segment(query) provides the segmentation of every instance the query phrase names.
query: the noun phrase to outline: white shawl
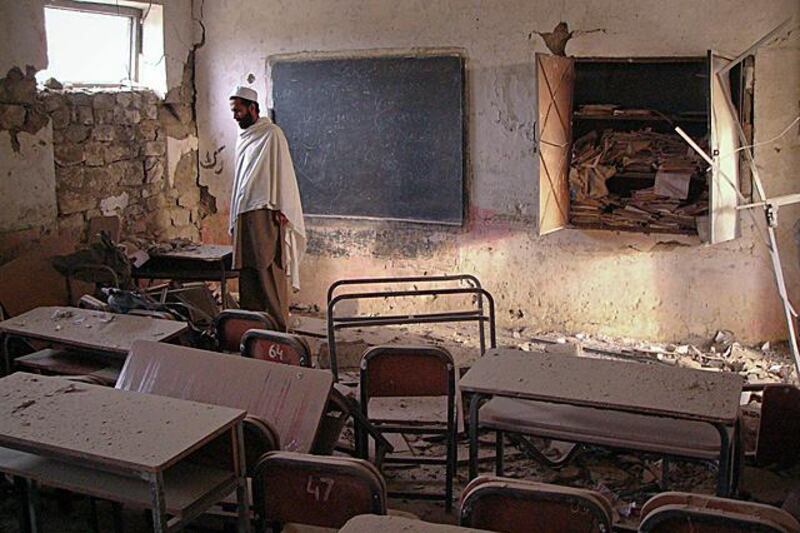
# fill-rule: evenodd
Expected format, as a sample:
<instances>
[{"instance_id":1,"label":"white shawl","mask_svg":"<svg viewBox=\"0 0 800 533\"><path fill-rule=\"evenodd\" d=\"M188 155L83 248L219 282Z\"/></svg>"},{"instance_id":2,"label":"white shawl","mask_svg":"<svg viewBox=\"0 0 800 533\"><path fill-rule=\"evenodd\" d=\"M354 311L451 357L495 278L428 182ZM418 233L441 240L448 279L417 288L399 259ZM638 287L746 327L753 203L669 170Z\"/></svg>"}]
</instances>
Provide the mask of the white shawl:
<instances>
[{"instance_id":1,"label":"white shawl","mask_svg":"<svg viewBox=\"0 0 800 533\"><path fill-rule=\"evenodd\" d=\"M234 182L232 192L229 231L233 233L237 217L242 213L264 208L280 211L289 221L281 226L281 235L283 244L282 267L291 280L292 286L296 289L300 289L299 268L300 262L305 252L306 236L300 197L295 174L287 141L282 130L267 117L261 117L251 126L240 132L236 146Z\"/></svg>"}]
</instances>

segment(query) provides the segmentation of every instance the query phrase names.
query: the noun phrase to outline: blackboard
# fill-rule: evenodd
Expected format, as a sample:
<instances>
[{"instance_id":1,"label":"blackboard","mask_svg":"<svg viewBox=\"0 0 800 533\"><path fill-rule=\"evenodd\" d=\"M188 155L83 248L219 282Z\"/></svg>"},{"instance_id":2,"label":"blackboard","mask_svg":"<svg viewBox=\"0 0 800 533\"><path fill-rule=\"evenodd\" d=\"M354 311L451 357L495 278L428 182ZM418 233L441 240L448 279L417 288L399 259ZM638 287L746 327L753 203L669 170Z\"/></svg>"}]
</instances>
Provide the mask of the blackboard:
<instances>
[{"instance_id":1,"label":"blackboard","mask_svg":"<svg viewBox=\"0 0 800 533\"><path fill-rule=\"evenodd\" d=\"M461 225L464 217L464 58L450 56L334 58L307 60L279 60L271 63L271 81L274 119L286 134L295 167L305 214L408 220Z\"/></svg>"}]
</instances>

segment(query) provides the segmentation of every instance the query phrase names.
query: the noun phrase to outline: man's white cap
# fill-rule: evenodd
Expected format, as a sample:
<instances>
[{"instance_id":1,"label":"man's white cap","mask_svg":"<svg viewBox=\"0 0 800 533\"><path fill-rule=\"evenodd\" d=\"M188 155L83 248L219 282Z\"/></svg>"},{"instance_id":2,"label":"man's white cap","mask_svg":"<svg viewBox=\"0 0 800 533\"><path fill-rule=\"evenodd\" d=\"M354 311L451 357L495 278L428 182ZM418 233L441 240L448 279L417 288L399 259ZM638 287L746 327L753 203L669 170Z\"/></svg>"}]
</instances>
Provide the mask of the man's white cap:
<instances>
[{"instance_id":1,"label":"man's white cap","mask_svg":"<svg viewBox=\"0 0 800 533\"><path fill-rule=\"evenodd\" d=\"M258 96L257 92L253 89L249 87L243 86L236 86L232 92L229 98L239 98L250 101L257 102L258 100Z\"/></svg>"}]
</instances>

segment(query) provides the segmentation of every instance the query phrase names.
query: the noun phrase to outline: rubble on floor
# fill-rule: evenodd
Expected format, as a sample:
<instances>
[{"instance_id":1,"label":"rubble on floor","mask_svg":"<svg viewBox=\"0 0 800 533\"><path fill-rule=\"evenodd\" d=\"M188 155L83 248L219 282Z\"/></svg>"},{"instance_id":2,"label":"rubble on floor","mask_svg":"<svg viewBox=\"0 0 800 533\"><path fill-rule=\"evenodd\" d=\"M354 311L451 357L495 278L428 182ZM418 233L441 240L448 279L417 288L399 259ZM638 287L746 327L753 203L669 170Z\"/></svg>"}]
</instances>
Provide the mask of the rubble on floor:
<instances>
[{"instance_id":1,"label":"rubble on floor","mask_svg":"<svg viewBox=\"0 0 800 533\"><path fill-rule=\"evenodd\" d=\"M702 344L661 343L600 335L529 332L525 327L497 328L497 346L515 348L525 351L542 350L567 355L612 358L714 371L737 372L749 382L796 382L797 378L787 345L766 342L752 348L738 342L733 332L722 330ZM616 523L635 528L638 523L641 506L650 497L665 490L673 490L713 494L716 488L717 468L711 464L674 460L667 462L668 478L664 479L664 459L657 455L614 452L600 447L586 446L561 468L551 468L526 455L525 451L510 441L506 443L505 476L593 489L605 494L613 504ZM412 336L417 340L438 344L450 350L462 372L479 356L477 326L461 324L439 324L414 327L401 326L368 329L370 343L392 342ZM793 488L797 490L800 473L748 468L742 480L740 497L779 506ZM435 492L443 489L444 468L430 466L386 465L384 472L390 490L408 490ZM406 500L398 507L413 512L430 521L454 523L454 517L443 512L443 504ZM411 455L442 456L446 449L440 439L408 435L406 439ZM759 421L760 405L754 396L749 404L742 407L746 448L752 449ZM493 473L494 434L485 434L480 437L480 472ZM466 437L461 435L458 445L459 467L455 484L456 498L468 481L466 463L468 448ZM554 459L562 455L565 444L547 439L530 439L544 454ZM357 373L344 371L342 382L354 384L358 381Z\"/></svg>"}]
</instances>

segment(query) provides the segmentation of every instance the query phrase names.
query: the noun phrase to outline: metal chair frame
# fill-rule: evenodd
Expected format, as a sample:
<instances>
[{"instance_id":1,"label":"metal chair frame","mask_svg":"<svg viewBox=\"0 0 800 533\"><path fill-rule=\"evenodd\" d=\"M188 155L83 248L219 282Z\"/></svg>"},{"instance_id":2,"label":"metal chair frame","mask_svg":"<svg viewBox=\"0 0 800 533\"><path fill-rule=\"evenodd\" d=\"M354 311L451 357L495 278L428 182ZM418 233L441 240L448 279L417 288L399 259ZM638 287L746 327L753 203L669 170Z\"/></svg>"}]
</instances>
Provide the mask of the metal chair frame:
<instances>
[{"instance_id":1,"label":"metal chair frame","mask_svg":"<svg viewBox=\"0 0 800 533\"><path fill-rule=\"evenodd\" d=\"M445 349L433 346L378 346L370 349L362 356L360 375L360 401L362 414L380 433L401 433L431 435L443 435L446 439L446 458L426 457L399 457L387 455L383 459L383 463L408 464L432 464L445 465L446 469L444 501L447 512L452 509L453 481L457 467L457 450L455 366L452 357ZM447 396L447 418L442 429L441 424L414 424L404 421L377 421L369 419L369 401L371 397L403 396L407 397L424 395L400 393L400 391L408 391L408 387L398 386L398 390L385 394L370 394L370 364L374 365L376 360L389 357L404 358L412 355L437 359L447 374L447 388L438 394L427 394L423 396ZM362 431L357 431L357 451L363 459L368 459L368 436ZM391 492L392 496L423 499L442 499L442 495L399 492ZM397 377L415 379L411 374Z\"/></svg>"},{"instance_id":2,"label":"metal chair frame","mask_svg":"<svg viewBox=\"0 0 800 533\"><path fill-rule=\"evenodd\" d=\"M456 275L421 276L341 279L335 282L329 287L327 295L327 332L331 370L337 382L339 378L336 351L336 331L344 329L393 325L422 324L460 322L478 322L481 355L486 351L486 335L485 328L488 322L490 348L496 347L495 308L494 300L491 294L482 287L476 276L465 274ZM475 309L459 310L449 312L402 315L360 316L336 316L336 305L343 301L368 300L403 297L444 296L443 295L475 295ZM367 285L404 283L425 284L451 282L466 283L469 287L441 288L428 288L405 290L389 290L354 292L335 294L342 288L357 285ZM488 313L484 306L484 298L488 306Z\"/></svg>"}]
</instances>

